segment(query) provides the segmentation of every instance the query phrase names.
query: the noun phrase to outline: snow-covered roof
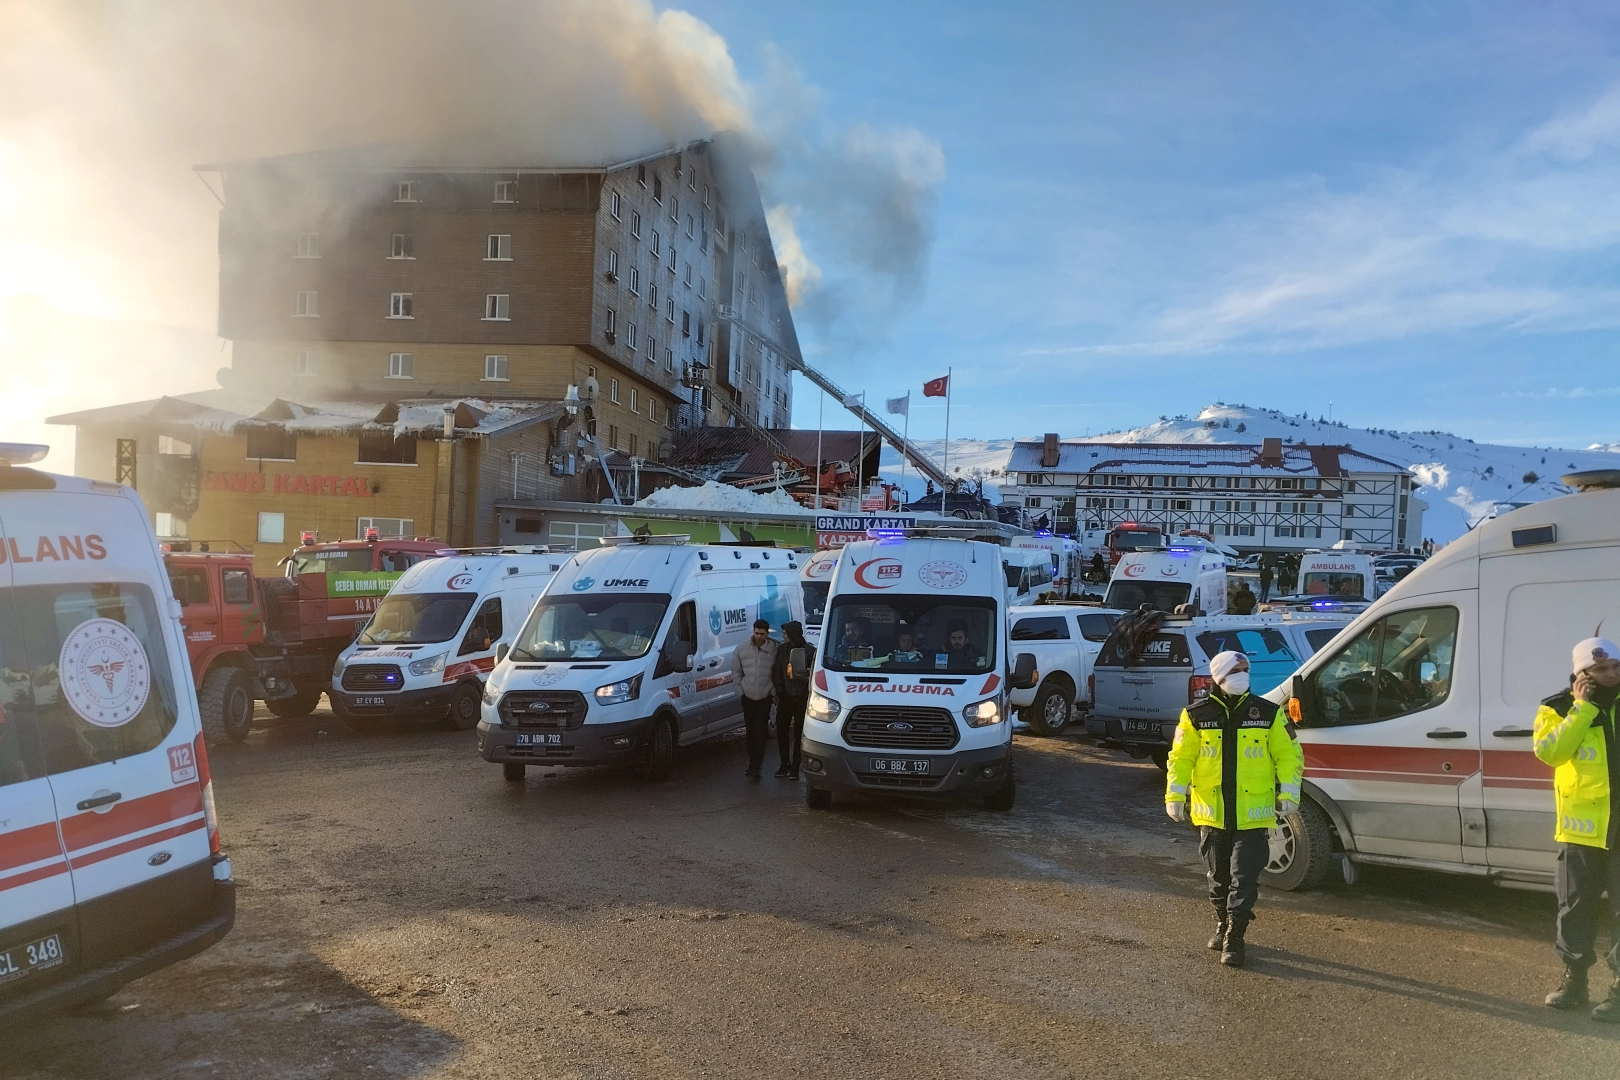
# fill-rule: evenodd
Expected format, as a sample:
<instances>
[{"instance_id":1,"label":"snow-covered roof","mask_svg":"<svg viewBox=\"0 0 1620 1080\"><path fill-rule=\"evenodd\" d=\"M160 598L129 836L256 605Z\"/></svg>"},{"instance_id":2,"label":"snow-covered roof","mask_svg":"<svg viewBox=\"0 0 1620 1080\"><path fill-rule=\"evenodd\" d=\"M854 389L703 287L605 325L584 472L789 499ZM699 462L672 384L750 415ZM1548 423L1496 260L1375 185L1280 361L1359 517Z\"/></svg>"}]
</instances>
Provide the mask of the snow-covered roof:
<instances>
[{"instance_id":1,"label":"snow-covered roof","mask_svg":"<svg viewBox=\"0 0 1620 1080\"><path fill-rule=\"evenodd\" d=\"M1406 467L1365 454L1346 446L1283 444L1280 459L1262 460L1261 444L1228 444L1106 443L1083 441L1060 441L1057 466L1043 467L1044 443L1032 440L1015 443L1007 467L1009 472L1132 473L1149 472L1169 474L1217 472L1223 474L1250 475L1278 473L1296 476L1342 477L1352 473L1375 472L1407 473Z\"/></svg>"},{"instance_id":2,"label":"snow-covered roof","mask_svg":"<svg viewBox=\"0 0 1620 1080\"><path fill-rule=\"evenodd\" d=\"M239 430L269 424L300 435L338 435L366 430L391 429L395 436L442 432L444 412L453 411L458 435L490 436L560 416L566 408L561 402L511 401L506 402L467 398L336 400L305 404L278 398L246 398L221 389L117 405L50 417L48 423L77 426L147 423L189 428L200 434L235 434Z\"/></svg>"}]
</instances>

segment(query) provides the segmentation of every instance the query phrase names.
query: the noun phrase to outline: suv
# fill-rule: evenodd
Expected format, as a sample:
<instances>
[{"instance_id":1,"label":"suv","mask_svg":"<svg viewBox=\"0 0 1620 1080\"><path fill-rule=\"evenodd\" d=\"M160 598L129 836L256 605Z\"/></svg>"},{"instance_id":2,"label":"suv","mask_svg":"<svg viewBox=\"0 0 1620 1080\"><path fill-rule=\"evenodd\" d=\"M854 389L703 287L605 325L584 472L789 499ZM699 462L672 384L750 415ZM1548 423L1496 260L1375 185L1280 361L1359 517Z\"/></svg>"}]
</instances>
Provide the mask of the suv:
<instances>
[{"instance_id":1,"label":"suv","mask_svg":"<svg viewBox=\"0 0 1620 1080\"><path fill-rule=\"evenodd\" d=\"M1086 606L1040 605L1010 608L1009 615L1011 622L1010 638L1015 650L1034 654L1040 679L1038 686L1012 692L1009 698L1019 717L1035 735L1056 735L1068 725L1076 707L1089 708L1092 702L1091 687L1093 664L1105 640L1123 612Z\"/></svg>"},{"instance_id":2,"label":"suv","mask_svg":"<svg viewBox=\"0 0 1620 1080\"><path fill-rule=\"evenodd\" d=\"M1348 617L1300 617L1281 615L1167 618L1147 640L1131 640L1125 633L1110 633L1094 663L1093 711L1085 727L1104 744L1127 750L1135 758L1149 757L1164 768L1182 709L1206 698L1212 686L1208 662L1219 651L1242 651L1251 665L1251 692L1260 696L1278 686L1350 621Z\"/></svg>"}]
</instances>

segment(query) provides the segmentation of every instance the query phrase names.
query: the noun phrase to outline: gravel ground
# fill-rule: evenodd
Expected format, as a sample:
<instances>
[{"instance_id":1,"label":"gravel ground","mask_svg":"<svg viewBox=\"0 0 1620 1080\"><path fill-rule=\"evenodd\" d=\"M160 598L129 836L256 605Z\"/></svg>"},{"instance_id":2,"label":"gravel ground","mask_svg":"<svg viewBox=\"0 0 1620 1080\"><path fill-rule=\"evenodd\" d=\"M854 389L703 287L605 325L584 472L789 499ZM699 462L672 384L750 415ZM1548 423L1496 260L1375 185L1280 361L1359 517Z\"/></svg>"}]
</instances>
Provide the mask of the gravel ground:
<instances>
[{"instance_id":1,"label":"gravel ground","mask_svg":"<svg viewBox=\"0 0 1620 1080\"><path fill-rule=\"evenodd\" d=\"M133 984L103 1004L15 1037L0 1055L0 1073L28 1077L849 1077L1174 1077L1222 1072L1258 1077L1620 1076L1620 1031L1538 1005L1556 978L1550 896L1497 889L1479 880L1385 870L1313 893L1263 893L1246 972L1223 969L1203 946L1210 925L1192 833L1162 816L1162 773L1074 738L1018 739L1019 803L1009 815L962 807L842 799L832 812L806 810L798 784L744 779L741 741L731 737L681 754L672 779L652 786L615 772L532 772L525 785L508 784L473 752L470 735L411 729L358 738L323 712L305 722L282 722L212 756L225 842L241 886L236 930L210 952Z\"/></svg>"}]
</instances>

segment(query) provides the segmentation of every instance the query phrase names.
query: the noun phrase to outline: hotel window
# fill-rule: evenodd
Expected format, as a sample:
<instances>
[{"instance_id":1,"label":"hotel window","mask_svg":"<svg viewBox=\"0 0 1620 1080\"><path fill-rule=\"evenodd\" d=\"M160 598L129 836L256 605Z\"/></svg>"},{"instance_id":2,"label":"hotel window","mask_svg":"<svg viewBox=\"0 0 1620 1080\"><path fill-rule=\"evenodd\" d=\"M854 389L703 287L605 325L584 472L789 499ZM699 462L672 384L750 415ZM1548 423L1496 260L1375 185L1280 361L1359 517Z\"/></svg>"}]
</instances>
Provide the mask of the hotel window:
<instances>
[{"instance_id":1,"label":"hotel window","mask_svg":"<svg viewBox=\"0 0 1620 1080\"><path fill-rule=\"evenodd\" d=\"M652 254L656 257L661 254L661 234L656 230L651 230L650 247Z\"/></svg>"},{"instance_id":2,"label":"hotel window","mask_svg":"<svg viewBox=\"0 0 1620 1080\"><path fill-rule=\"evenodd\" d=\"M409 319L414 318L412 313L413 307L413 293L392 293L390 303L389 318L400 319Z\"/></svg>"},{"instance_id":3,"label":"hotel window","mask_svg":"<svg viewBox=\"0 0 1620 1080\"><path fill-rule=\"evenodd\" d=\"M710 189L708 185L704 185L702 189L703 197L703 204L706 208L710 206Z\"/></svg>"},{"instance_id":4,"label":"hotel window","mask_svg":"<svg viewBox=\"0 0 1620 1080\"><path fill-rule=\"evenodd\" d=\"M263 424L248 428L246 432L246 457L252 459L290 461L296 460L297 437L279 426Z\"/></svg>"},{"instance_id":5,"label":"hotel window","mask_svg":"<svg viewBox=\"0 0 1620 1080\"><path fill-rule=\"evenodd\" d=\"M414 259L414 239L412 234L397 233L392 235L390 259Z\"/></svg>"},{"instance_id":6,"label":"hotel window","mask_svg":"<svg viewBox=\"0 0 1620 1080\"><path fill-rule=\"evenodd\" d=\"M414 203L418 201L417 190L417 183L413 181L402 181L397 183L395 201L403 203Z\"/></svg>"},{"instance_id":7,"label":"hotel window","mask_svg":"<svg viewBox=\"0 0 1620 1080\"><path fill-rule=\"evenodd\" d=\"M691 262L685 262L684 267L683 278L684 284L690 287L692 284L693 272Z\"/></svg>"},{"instance_id":8,"label":"hotel window","mask_svg":"<svg viewBox=\"0 0 1620 1080\"><path fill-rule=\"evenodd\" d=\"M493 202L500 204L511 204L516 202L517 188L517 181L496 181L494 185L494 193Z\"/></svg>"},{"instance_id":9,"label":"hotel window","mask_svg":"<svg viewBox=\"0 0 1620 1080\"><path fill-rule=\"evenodd\" d=\"M413 379L413 353L396 352L389 355L388 378L393 379Z\"/></svg>"},{"instance_id":10,"label":"hotel window","mask_svg":"<svg viewBox=\"0 0 1620 1080\"><path fill-rule=\"evenodd\" d=\"M617 450L619 441L619 431L616 425L609 424L609 429L608 446L610 450Z\"/></svg>"},{"instance_id":11,"label":"hotel window","mask_svg":"<svg viewBox=\"0 0 1620 1080\"><path fill-rule=\"evenodd\" d=\"M318 316L318 294L314 291L301 291L296 294L294 317L314 318Z\"/></svg>"},{"instance_id":12,"label":"hotel window","mask_svg":"<svg viewBox=\"0 0 1620 1080\"><path fill-rule=\"evenodd\" d=\"M680 217L679 210L679 199L673 196L670 201L670 219L676 223L678 227Z\"/></svg>"},{"instance_id":13,"label":"hotel window","mask_svg":"<svg viewBox=\"0 0 1620 1080\"><path fill-rule=\"evenodd\" d=\"M650 398L648 404L648 420L654 423L657 423L657 398Z\"/></svg>"},{"instance_id":14,"label":"hotel window","mask_svg":"<svg viewBox=\"0 0 1620 1080\"><path fill-rule=\"evenodd\" d=\"M681 331L683 336L690 336L691 330L691 320L689 311L683 310L681 314Z\"/></svg>"},{"instance_id":15,"label":"hotel window","mask_svg":"<svg viewBox=\"0 0 1620 1080\"><path fill-rule=\"evenodd\" d=\"M186 536L187 525L186 521L169 512L157 512L155 516L155 531L160 538L182 538Z\"/></svg>"},{"instance_id":16,"label":"hotel window","mask_svg":"<svg viewBox=\"0 0 1620 1080\"><path fill-rule=\"evenodd\" d=\"M615 190L610 192L609 208L611 217L617 220L621 220L621 198L618 192Z\"/></svg>"},{"instance_id":17,"label":"hotel window","mask_svg":"<svg viewBox=\"0 0 1620 1080\"><path fill-rule=\"evenodd\" d=\"M608 280L616 280L618 275L619 261L618 253L610 248L607 252L607 268L606 272Z\"/></svg>"},{"instance_id":18,"label":"hotel window","mask_svg":"<svg viewBox=\"0 0 1620 1080\"><path fill-rule=\"evenodd\" d=\"M641 216L638 211L632 210L631 215L631 235L639 239L641 235Z\"/></svg>"},{"instance_id":19,"label":"hotel window","mask_svg":"<svg viewBox=\"0 0 1620 1080\"><path fill-rule=\"evenodd\" d=\"M637 181L643 187L647 186L647 170L645 164L637 165Z\"/></svg>"},{"instance_id":20,"label":"hotel window","mask_svg":"<svg viewBox=\"0 0 1620 1080\"><path fill-rule=\"evenodd\" d=\"M298 234L295 258L314 259L320 258L319 247L319 233L310 232Z\"/></svg>"},{"instance_id":21,"label":"hotel window","mask_svg":"<svg viewBox=\"0 0 1620 1080\"><path fill-rule=\"evenodd\" d=\"M370 517L359 517L357 521L357 537L362 538L366 536L368 529L375 528L382 539L408 539L414 536L414 519Z\"/></svg>"},{"instance_id":22,"label":"hotel window","mask_svg":"<svg viewBox=\"0 0 1620 1080\"><path fill-rule=\"evenodd\" d=\"M649 306L656 312L658 305L658 284L654 281L649 281L648 290L648 298Z\"/></svg>"},{"instance_id":23,"label":"hotel window","mask_svg":"<svg viewBox=\"0 0 1620 1080\"><path fill-rule=\"evenodd\" d=\"M674 358L672 349L666 347L664 352L665 364L666 369L672 372L675 370Z\"/></svg>"},{"instance_id":24,"label":"hotel window","mask_svg":"<svg viewBox=\"0 0 1620 1080\"><path fill-rule=\"evenodd\" d=\"M618 403L620 399L619 381L616 377L610 380L610 400L614 403Z\"/></svg>"},{"instance_id":25,"label":"hotel window","mask_svg":"<svg viewBox=\"0 0 1620 1080\"><path fill-rule=\"evenodd\" d=\"M417 465L417 438L410 434L396 436L390 427L379 431L362 431L358 438L358 449L356 463L375 464Z\"/></svg>"},{"instance_id":26,"label":"hotel window","mask_svg":"<svg viewBox=\"0 0 1620 1080\"><path fill-rule=\"evenodd\" d=\"M484 381L508 381L508 373L509 359L507 355L492 354L485 357Z\"/></svg>"},{"instance_id":27,"label":"hotel window","mask_svg":"<svg viewBox=\"0 0 1620 1080\"><path fill-rule=\"evenodd\" d=\"M260 512L257 516L257 543L281 545L285 542L285 517L283 513Z\"/></svg>"},{"instance_id":28,"label":"hotel window","mask_svg":"<svg viewBox=\"0 0 1620 1080\"><path fill-rule=\"evenodd\" d=\"M629 351L635 352L637 348L637 331L636 324L632 322L627 324L626 333L626 343Z\"/></svg>"},{"instance_id":29,"label":"hotel window","mask_svg":"<svg viewBox=\"0 0 1620 1080\"><path fill-rule=\"evenodd\" d=\"M632 295L640 295L640 277L639 268L632 267L629 272L629 281L628 285L629 291Z\"/></svg>"},{"instance_id":30,"label":"hotel window","mask_svg":"<svg viewBox=\"0 0 1620 1080\"><path fill-rule=\"evenodd\" d=\"M489 234L487 238L487 253L484 261L511 261L511 234Z\"/></svg>"},{"instance_id":31,"label":"hotel window","mask_svg":"<svg viewBox=\"0 0 1620 1080\"><path fill-rule=\"evenodd\" d=\"M652 181L652 188L654 201L661 204L662 200L662 182L660 177L654 175Z\"/></svg>"},{"instance_id":32,"label":"hotel window","mask_svg":"<svg viewBox=\"0 0 1620 1080\"><path fill-rule=\"evenodd\" d=\"M640 410L639 405L639 396L637 388L631 388L630 393L629 407L631 412L639 414Z\"/></svg>"},{"instance_id":33,"label":"hotel window","mask_svg":"<svg viewBox=\"0 0 1620 1080\"><path fill-rule=\"evenodd\" d=\"M686 235L688 239L695 238L694 218L689 213L686 217Z\"/></svg>"},{"instance_id":34,"label":"hotel window","mask_svg":"<svg viewBox=\"0 0 1620 1080\"><path fill-rule=\"evenodd\" d=\"M700 277L698 287L698 294L701 299L706 299L706 294L707 282L706 278Z\"/></svg>"},{"instance_id":35,"label":"hotel window","mask_svg":"<svg viewBox=\"0 0 1620 1080\"><path fill-rule=\"evenodd\" d=\"M610 341L614 339L617 330L616 321L616 309L606 308L605 330L605 334ZM617 400L616 395L614 400Z\"/></svg>"},{"instance_id":36,"label":"hotel window","mask_svg":"<svg viewBox=\"0 0 1620 1080\"><path fill-rule=\"evenodd\" d=\"M315 357L313 351L301 350L295 354L295 365L294 372L295 376L316 376Z\"/></svg>"},{"instance_id":37,"label":"hotel window","mask_svg":"<svg viewBox=\"0 0 1620 1080\"><path fill-rule=\"evenodd\" d=\"M675 304L673 299L666 300L666 321L672 324L675 322Z\"/></svg>"},{"instance_id":38,"label":"hotel window","mask_svg":"<svg viewBox=\"0 0 1620 1080\"><path fill-rule=\"evenodd\" d=\"M510 321L509 306L510 298L509 294L487 294L483 319L487 321Z\"/></svg>"}]
</instances>

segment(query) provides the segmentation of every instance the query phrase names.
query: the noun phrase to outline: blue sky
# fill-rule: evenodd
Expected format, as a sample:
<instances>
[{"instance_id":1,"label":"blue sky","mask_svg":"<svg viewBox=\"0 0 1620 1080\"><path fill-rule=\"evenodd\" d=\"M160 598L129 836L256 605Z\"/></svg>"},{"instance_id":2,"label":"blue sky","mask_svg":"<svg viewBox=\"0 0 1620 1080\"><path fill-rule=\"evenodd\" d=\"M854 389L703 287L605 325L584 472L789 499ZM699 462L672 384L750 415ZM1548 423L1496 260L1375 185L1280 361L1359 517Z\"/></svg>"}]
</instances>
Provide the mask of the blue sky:
<instances>
[{"instance_id":1,"label":"blue sky","mask_svg":"<svg viewBox=\"0 0 1620 1080\"><path fill-rule=\"evenodd\" d=\"M862 313L858 329L800 317L805 349L835 378L876 398L914 390L913 434L938 437L944 416L918 400L921 381L955 368L954 435L984 437L1122 429L1219 400L1326 414L1360 426L1449 429L1481 441L1571 446L1620 441L1620 12L1573 4L879 4L824 0L813 5L696 0L681 5L722 34L745 80L764 87L784 62L817 90L815 122L831 131L859 126L936 141L944 156L922 286L888 310ZM798 222L807 252L831 277L839 273L837 222L810 214ZM817 393L799 382L794 422L815 426Z\"/></svg>"}]
</instances>

